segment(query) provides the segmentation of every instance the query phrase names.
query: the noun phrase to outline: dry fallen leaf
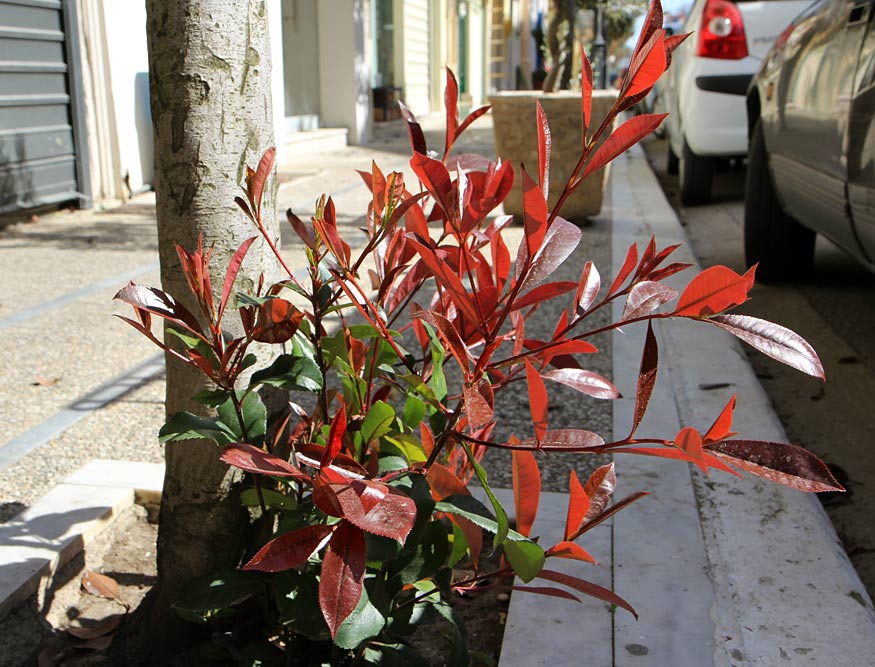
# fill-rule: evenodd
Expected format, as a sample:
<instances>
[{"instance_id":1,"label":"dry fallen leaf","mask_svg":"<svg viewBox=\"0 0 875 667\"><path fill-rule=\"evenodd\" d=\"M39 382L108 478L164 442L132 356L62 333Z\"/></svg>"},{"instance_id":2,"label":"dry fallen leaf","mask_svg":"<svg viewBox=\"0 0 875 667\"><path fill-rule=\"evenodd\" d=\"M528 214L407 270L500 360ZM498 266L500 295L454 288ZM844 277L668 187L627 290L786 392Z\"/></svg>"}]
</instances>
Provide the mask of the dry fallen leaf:
<instances>
[{"instance_id":1,"label":"dry fallen leaf","mask_svg":"<svg viewBox=\"0 0 875 667\"><path fill-rule=\"evenodd\" d=\"M87 571L82 578L81 586L83 590L89 594L110 599L118 599L120 593L118 583L113 579L107 576L91 571Z\"/></svg>"},{"instance_id":2,"label":"dry fallen leaf","mask_svg":"<svg viewBox=\"0 0 875 667\"><path fill-rule=\"evenodd\" d=\"M99 638L114 632L119 627L124 616L123 614L117 614L108 617L95 624L86 627L80 626L71 626L66 629L69 634L78 639L89 640Z\"/></svg>"},{"instance_id":3,"label":"dry fallen leaf","mask_svg":"<svg viewBox=\"0 0 875 667\"><path fill-rule=\"evenodd\" d=\"M62 379L59 377L49 379L38 375L34 382L31 382L32 386L41 386L45 387L52 386L58 383Z\"/></svg>"}]
</instances>

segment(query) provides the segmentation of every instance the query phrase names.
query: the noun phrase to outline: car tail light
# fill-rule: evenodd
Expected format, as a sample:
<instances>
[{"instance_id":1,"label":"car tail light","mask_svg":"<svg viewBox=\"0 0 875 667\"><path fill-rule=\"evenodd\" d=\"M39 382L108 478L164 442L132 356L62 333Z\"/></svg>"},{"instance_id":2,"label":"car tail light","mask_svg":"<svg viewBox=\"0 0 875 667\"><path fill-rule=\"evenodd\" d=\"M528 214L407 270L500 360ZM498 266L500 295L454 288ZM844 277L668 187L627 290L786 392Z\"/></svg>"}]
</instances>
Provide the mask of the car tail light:
<instances>
[{"instance_id":1,"label":"car tail light","mask_svg":"<svg viewBox=\"0 0 875 667\"><path fill-rule=\"evenodd\" d=\"M748 55L747 45L742 16L738 8L734 3L727 0L708 0L703 10L701 28L699 32L698 49L698 56L723 59L741 59Z\"/></svg>"}]
</instances>

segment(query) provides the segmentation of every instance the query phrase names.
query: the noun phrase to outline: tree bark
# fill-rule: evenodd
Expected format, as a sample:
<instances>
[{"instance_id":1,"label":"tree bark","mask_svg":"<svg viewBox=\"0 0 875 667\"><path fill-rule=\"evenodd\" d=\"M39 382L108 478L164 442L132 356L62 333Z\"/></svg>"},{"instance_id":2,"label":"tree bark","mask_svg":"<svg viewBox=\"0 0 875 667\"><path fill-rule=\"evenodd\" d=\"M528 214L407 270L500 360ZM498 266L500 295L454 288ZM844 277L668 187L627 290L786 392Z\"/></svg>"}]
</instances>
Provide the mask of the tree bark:
<instances>
[{"instance_id":1,"label":"tree bark","mask_svg":"<svg viewBox=\"0 0 875 667\"><path fill-rule=\"evenodd\" d=\"M177 259L176 244L192 250L201 234L205 247L213 246L212 277L214 288L221 290L225 266L241 242L257 233L233 202L244 179L245 165L257 165L261 153L274 142L270 78L270 53L265 0L146 0L152 113L155 139L155 186L162 287L196 313ZM189 639L192 625L182 625L170 607L180 588L194 577L237 563L248 518L238 499L240 477L219 460L220 449L209 441L185 441L166 445L166 471L159 526L158 553L158 582L148 614L149 634L162 640L150 643L152 663L172 654ZM197 411L204 408L190 401L190 396L207 387L205 377L170 357L167 364L166 415L182 410ZM263 240L252 245L238 279L242 285L252 285L263 271L272 282L275 263ZM278 239L275 213L275 177L266 190L263 208L266 225ZM232 323L230 308L224 322Z\"/></svg>"}]
</instances>

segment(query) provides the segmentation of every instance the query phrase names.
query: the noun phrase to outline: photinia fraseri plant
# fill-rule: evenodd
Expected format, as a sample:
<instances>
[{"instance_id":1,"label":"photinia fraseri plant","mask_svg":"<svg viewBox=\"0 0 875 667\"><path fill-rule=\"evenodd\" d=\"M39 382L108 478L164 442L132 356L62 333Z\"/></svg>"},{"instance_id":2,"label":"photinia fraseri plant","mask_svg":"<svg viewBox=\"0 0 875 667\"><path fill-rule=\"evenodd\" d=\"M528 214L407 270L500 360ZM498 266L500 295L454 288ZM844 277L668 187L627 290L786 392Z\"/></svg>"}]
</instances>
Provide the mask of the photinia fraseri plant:
<instances>
[{"instance_id":1,"label":"photinia fraseri plant","mask_svg":"<svg viewBox=\"0 0 875 667\"><path fill-rule=\"evenodd\" d=\"M209 274L210 250L178 251L199 311L196 315L161 290L130 284L117 294L137 315L127 321L178 360L200 369L216 387L194 398L215 409L214 417L175 414L160 431L161 441L207 438L222 448L221 460L250 474L253 486L241 496L263 523L235 572L205 573L185 590L175 606L188 618L223 625L234 607L260 619L260 640L293 661L325 646L332 664L420 664L405 639L417 626L442 616L455 628L446 664L470 664L463 623L449 603L453 595L512 573L525 583L515 589L576 600L587 594L635 613L623 598L584 579L548 568L548 558L596 562L579 542L586 533L646 494L642 491L612 502L617 479L613 463L600 467L583 483L571 472L564 540L548 546L532 535L541 489L538 455L544 452L617 453L665 457L737 475L741 470L808 492L841 489L822 462L799 446L736 438L732 430L734 396L704 432L691 425L664 439L637 435L657 378L658 346L651 322L678 317L727 330L766 354L821 379L824 371L813 349L800 336L771 322L727 312L747 300L755 275L717 266L696 275L680 293L663 281L690 265L669 261L677 246L631 245L621 270L604 289L597 267L587 261L577 282L550 280L580 241L581 229L559 216L561 205L580 183L654 129L665 115L635 116L612 131L614 118L649 93L684 36L666 37L658 0L650 10L616 104L600 127L590 132L591 71L584 55L582 113L585 131L580 160L553 210L548 210L550 130L538 106L539 160L534 178L521 166L474 156L450 156L455 141L486 107L459 121L456 78L448 71L445 99L447 124L443 154L430 153L417 119L402 105L413 151L410 165L419 183L411 186L400 172L383 173L376 164L360 175L371 193L363 246L356 250L339 233L332 199L322 196L309 223L288 212L288 220L306 248L307 278L297 279L261 223L261 195L274 166L273 148L247 173L243 195L235 201L274 252L288 278L235 295L235 278L255 235L237 250L215 295ZM600 332L638 323L647 325L630 433L612 443L585 428L550 429L548 384L562 383L595 400L619 397L611 381L585 368L585 356L598 353L590 338ZM502 391L523 385L528 393L533 431L503 440L494 437ZM490 447L511 450L516 529L490 487L481 459ZM491 216L519 177L524 191L523 239L515 249L504 240L511 218ZM527 324L546 300L568 300L548 340L526 337ZM288 409L270 422L258 390L266 385L289 391ZM590 315L618 301L625 305L618 321L588 329ZM280 352L268 366L253 371L252 343L276 345ZM168 346L151 332L153 315L168 321L167 332L184 342L181 351ZM243 335L230 337L221 325L230 305L240 314ZM491 569L484 566L486 552L501 553L501 562ZM476 478L487 502L474 498L468 484Z\"/></svg>"}]
</instances>

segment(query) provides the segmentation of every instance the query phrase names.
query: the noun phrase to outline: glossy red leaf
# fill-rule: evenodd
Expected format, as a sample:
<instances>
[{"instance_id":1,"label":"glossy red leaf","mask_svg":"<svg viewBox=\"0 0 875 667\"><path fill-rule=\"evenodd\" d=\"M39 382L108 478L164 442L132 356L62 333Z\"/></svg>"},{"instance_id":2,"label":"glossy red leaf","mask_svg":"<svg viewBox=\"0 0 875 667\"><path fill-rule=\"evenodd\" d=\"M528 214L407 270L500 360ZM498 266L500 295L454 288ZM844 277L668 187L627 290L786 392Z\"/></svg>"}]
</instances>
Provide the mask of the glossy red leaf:
<instances>
[{"instance_id":1,"label":"glossy red leaf","mask_svg":"<svg viewBox=\"0 0 875 667\"><path fill-rule=\"evenodd\" d=\"M612 295L619 291L625 281L631 274L638 261L638 254L637 245L633 243L629 247L626 254L623 265L611 284L607 294Z\"/></svg>"},{"instance_id":2,"label":"glossy red leaf","mask_svg":"<svg viewBox=\"0 0 875 667\"><path fill-rule=\"evenodd\" d=\"M635 405L633 415L633 424L629 438L633 435L643 419L656 382L658 362L658 347L651 323L649 320L637 385Z\"/></svg>"},{"instance_id":3,"label":"glossy red leaf","mask_svg":"<svg viewBox=\"0 0 875 667\"><path fill-rule=\"evenodd\" d=\"M425 137L421 127L413 113L399 100L398 104L402 117L405 121L407 126L412 152L423 154L427 154L427 146Z\"/></svg>"},{"instance_id":4,"label":"glossy red leaf","mask_svg":"<svg viewBox=\"0 0 875 667\"><path fill-rule=\"evenodd\" d=\"M682 44L692 33L681 34L667 35L665 38L664 43L666 54L666 68L671 65L672 54L676 48Z\"/></svg>"},{"instance_id":5,"label":"glossy red leaf","mask_svg":"<svg viewBox=\"0 0 875 667\"><path fill-rule=\"evenodd\" d=\"M303 564L324 545L333 532L333 527L322 524L308 526L283 534L264 545L241 569L268 572L280 572L294 568Z\"/></svg>"},{"instance_id":6,"label":"glossy red leaf","mask_svg":"<svg viewBox=\"0 0 875 667\"><path fill-rule=\"evenodd\" d=\"M807 341L791 330L768 321L749 316L729 314L711 316L705 320L731 333L761 352L791 367L818 378L825 379L825 372L817 353Z\"/></svg>"},{"instance_id":7,"label":"glossy red leaf","mask_svg":"<svg viewBox=\"0 0 875 667\"><path fill-rule=\"evenodd\" d=\"M342 516L357 527L367 532L395 540L403 544L416 520L416 507L413 499L392 487L380 482L356 479L340 484L332 484L332 488L342 511Z\"/></svg>"},{"instance_id":8,"label":"glossy red leaf","mask_svg":"<svg viewBox=\"0 0 875 667\"><path fill-rule=\"evenodd\" d=\"M145 287L131 282L116 293L114 298L123 301L136 308L141 309L168 320L175 321L191 331L203 335L200 325L188 309L168 294L156 288Z\"/></svg>"},{"instance_id":9,"label":"glossy red leaf","mask_svg":"<svg viewBox=\"0 0 875 667\"><path fill-rule=\"evenodd\" d=\"M650 272L647 276L649 280L656 281L660 281L689 268L693 267L693 264L687 263L673 263L661 269L657 269Z\"/></svg>"},{"instance_id":10,"label":"glossy red leaf","mask_svg":"<svg viewBox=\"0 0 875 667\"><path fill-rule=\"evenodd\" d=\"M479 559L482 552L483 544L483 529L464 517L453 515L448 515L449 520L461 530L467 543L470 556L475 569L479 567Z\"/></svg>"},{"instance_id":11,"label":"glossy red leaf","mask_svg":"<svg viewBox=\"0 0 875 667\"><path fill-rule=\"evenodd\" d=\"M437 502L449 496L459 494L466 495L470 495L467 485L450 470L441 464L435 463L427 471L426 479L429 484L433 497Z\"/></svg>"},{"instance_id":12,"label":"glossy red leaf","mask_svg":"<svg viewBox=\"0 0 875 667\"><path fill-rule=\"evenodd\" d=\"M736 395L734 394L703 437L703 444L709 444L722 440L730 436L734 410L736 405Z\"/></svg>"},{"instance_id":13,"label":"glossy red leaf","mask_svg":"<svg viewBox=\"0 0 875 667\"><path fill-rule=\"evenodd\" d=\"M496 234L490 240L490 252L492 260L492 266L497 283L496 288L503 289L506 283L510 273L511 263L510 254L505 243L503 238L500 234Z\"/></svg>"},{"instance_id":14,"label":"glossy red leaf","mask_svg":"<svg viewBox=\"0 0 875 667\"><path fill-rule=\"evenodd\" d=\"M579 244L581 237L581 231L579 227L561 217L556 217L547 230L539 249L531 263L530 268L523 278L521 274L528 255L526 245L521 243L516 263L515 274L518 279L522 278L521 290L531 289L550 277L555 270L572 254Z\"/></svg>"},{"instance_id":15,"label":"glossy red leaf","mask_svg":"<svg viewBox=\"0 0 875 667\"><path fill-rule=\"evenodd\" d=\"M581 44L580 52L581 54L581 100L582 122L582 133L584 149L587 141L587 135L592 116L592 112L593 74L590 62L586 54L586 48Z\"/></svg>"},{"instance_id":16,"label":"glossy red leaf","mask_svg":"<svg viewBox=\"0 0 875 667\"><path fill-rule=\"evenodd\" d=\"M273 168L276 154L276 149L273 146L265 151L250 183L249 183L252 201L255 205L260 214L261 208L261 201L265 184Z\"/></svg>"},{"instance_id":17,"label":"glossy red leaf","mask_svg":"<svg viewBox=\"0 0 875 667\"><path fill-rule=\"evenodd\" d=\"M708 472L708 466L704 454L702 438L698 431L691 427L684 427L676 436L674 442L677 447L686 453L699 469L706 473Z\"/></svg>"},{"instance_id":18,"label":"glossy red leaf","mask_svg":"<svg viewBox=\"0 0 875 667\"><path fill-rule=\"evenodd\" d=\"M517 310L544 302L562 295L573 290L577 287L577 283L568 281L562 281L545 284L533 289L514 301L512 310Z\"/></svg>"},{"instance_id":19,"label":"glossy red leaf","mask_svg":"<svg viewBox=\"0 0 875 667\"><path fill-rule=\"evenodd\" d=\"M620 607L628 611L637 619L637 614L628 602L613 592L607 589L577 577L563 573L545 569L537 577L561 584L590 596Z\"/></svg>"},{"instance_id":20,"label":"glossy red leaf","mask_svg":"<svg viewBox=\"0 0 875 667\"><path fill-rule=\"evenodd\" d=\"M525 592L552 597L569 600L577 602L581 602L580 598L565 590L551 587L541 586L536 586L521 585L517 586L512 586L511 590L516 591Z\"/></svg>"},{"instance_id":21,"label":"glossy red leaf","mask_svg":"<svg viewBox=\"0 0 875 667\"><path fill-rule=\"evenodd\" d=\"M305 245L308 248L315 249L315 239L312 228L304 223L292 210L291 208L288 208L286 212L286 216L289 223L295 232Z\"/></svg>"},{"instance_id":22,"label":"glossy red leaf","mask_svg":"<svg viewBox=\"0 0 875 667\"><path fill-rule=\"evenodd\" d=\"M311 477L295 466L283 459L254 446L244 443L234 443L226 446L220 458L225 463L250 473L267 475L273 477L289 478L301 481L309 482Z\"/></svg>"},{"instance_id":23,"label":"glossy red leaf","mask_svg":"<svg viewBox=\"0 0 875 667\"><path fill-rule=\"evenodd\" d=\"M589 497L580 482L575 471L571 469L569 483L569 500L567 510L564 534L564 539L568 541L572 540L574 535L579 531L590 508L590 502Z\"/></svg>"},{"instance_id":24,"label":"glossy red leaf","mask_svg":"<svg viewBox=\"0 0 875 667\"><path fill-rule=\"evenodd\" d=\"M628 87L624 92L624 97L634 97L650 90L659 78L665 71L667 66L664 39L665 31L660 28L653 32L638 54L632 60L630 64L630 81Z\"/></svg>"},{"instance_id":25,"label":"glossy red leaf","mask_svg":"<svg viewBox=\"0 0 875 667\"><path fill-rule=\"evenodd\" d=\"M579 429L556 429L547 431L540 442L533 438L522 440L518 444L523 447L530 449L541 449L547 451L583 451L600 448L605 444L603 438L597 434L590 431Z\"/></svg>"},{"instance_id":26,"label":"glossy red leaf","mask_svg":"<svg viewBox=\"0 0 875 667\"><path fill-rule=\"evenodd\" d=\"M748 440L730 440L711 445L708 450L726 462L735 467L760 477L806 492L843 491L845 490L835 479L825 464L812 453L805 449L791 444Z\"/></svg>"},{"instance_id":27,"label":"glossy red leaf","mask_svg":"<svg viewBox=\"0 0 875 667\"><path fill-rule=\"evenodd\" d=\"M446 216L450 217L454 216L453 195L453 187L450 175L445 166L439 161L422 154L416 153L410 160L411 168Z\"/></svg>"},{"instance_id":28,"label":"glossy red leaf","mask_svg":"<svg viewBox=\"0 0 875 667\"><path fill-rule=\"evenodd\" d=\"M613 461L611 463L600 467L591 474L584 486L584 491L589 499L589 509L583 522L589 522L605 510L616 487L617 479Z\"/></svg>"},{"instance_id":29,"label":"glossy red leaf","mask_svg":"<svg viewBox=\"0 0 875 667\"><path fill-rule=\"evenodd\" d=\"M456 138L475 121L486 113L491 109L491 105L484 105L470 112L466 117L459 125L456 131Z\"/></svg>"},{"instance_id":30,"label":"glossy red leaf","mask_svg":"<svg viewBox=\"0 0 875 667\"><path fill-rule=\"evenodd\" d=\"M641 114L626 121L610 135L608 139L598 148L588 162L583 172L582 179L602 168L633 145L649 134L661 124L667 114Z\"/></svg>"},{"instance_id":31,"label":"glossy red leaf","mask_svg":"<svg viewBox=\"0 0 875 667\"><path fill-rule=\"evenodd\" d=\"M591 530L605 521L624 508L649 494L642 491L630 495L605 508L602 512L586 521L578 531L571 536L571 540L575 540L583 534ZM676 449L671 451L679 453Z\"/></svg>"},{"instance_id":32,"label":"glossy red leaf","mask_svg":"<svg viewBox=\"0 0 875 667\"><path fill-rule=\"evenodd\" d=\"M661 5L660 0L653 0L650 4L647 15L646 15L642 24L642 28L635 48L632 54L638 54L651 37L654 32L662 28L663 24L663 11Z\"/></svg>"},{"instance_id":33,"label":"glossy red leaf","mask_svg":"<svg viewBox=\"0 0 875 667\"><path fill-rule=\"evenodd\" d=\"M343 438L346 432L347 424L347 417L345 405L341 405L332 420L329 431L327 446L320 462L320 467L324 468L330 466L335 457L340 453L343 445Z\"/></svg>"},{"instance_id":34,"label":"glossy red leaf","mask_svg":"<svg viewBox=\"0 0 875 667\"><path fill-rule=\"evenodd\" d=\"M577 315L581 315L590 309L595 302L601 287L601 282L599 273L595 266L591 261L587 261L584 266L575 297L575 311Z\"/></svg>"},{"instance_id":35,"label":"glossy red leaf","mask_svg":"<svg viewBox=\"0 0 875 667\"><path fill-rule=\"evenodd\" d=\"M516 450L512 452L512 481L517 528L516 531L527 537L529 536L537 514L541 491L541 479L539 467L534 455L529 451Z\"/></svg>"},{"instance_id":36,"label":"glossy red leaf","mask_svg":"<svg viewBox=\"0 0 875 667\"><path fill-rule=\"evenodd\" d=\"M448 264L437 256L433 249L420 242L415 236L407 235L408 240L416 249L423 263L437 280L439 285L449 292L455 305L468 317L473 321L480 321L479 315L460 278L456 275Z\"/></svg>"},{"instance_id":37,"label":"glossy red leaf","mask_svg":"<svg viewBox=\"0 0 875 667\"><path fill-rule=\"evenodd\" d=\"M446 132L444 158L446 158L455 140L457 129L459 125L458 98L458 86L455 75L448 66L446 69L446 82L444 94L444 102L446 117Z\"/></svg>"},{"instance_id":38,"label":"glossy red leaf","mask_svg":"<svg viewBox=\"0 0 875 667\"><path fill-rule=\"evenodd\" d=\"M489 381L484 378L473 384L466 383L463 389L465 404L465 413L468 418L469 425L473 428L480 428L492 421L494 413L494 395L492 387Z\"/></svg>"},{"instance_id":39,"label":"glossy red leaf","mask_svg":"<svg viewBox=\"0 0 875 667\"><path fill-rule=\"evenodd\" d=\"M745 302L754 283L755 266L742 276L725 266L718 265L709 268L696 275L681 295L674 314L680 316L701 317L716 314Z\"/></svg>"},{"instance_id":40,"label":"glossy red leaf","mask_svg":"<svg viewBox=\"0 0 875 667\"><path fill-rule=\"evenodd\" d=\"M453 355L463 372L468 373L470 369L470 354L458 331L450 321L442 315L430 310L421 310L413 313L414 317L420 319L433 327L444 346Z\"/></svg>"},{"instance_id":41,"label":"glossy red leaf","mask_svg":"<svg viewBox=\"0 0 875 667\"><path fill-rule=\"evenodd\" d=\"M253 236L242 243L234 254L228 265L225 276L217 321L221 321L225 308L230 297L233 286L240 268L248 250L257 237Z\"/></svg>"},{"instance_id":42,"label":"glossy red leaf","mask_svg":"<svg viewBox=\"0 0 875 667\"><path fill-rule=\"evenodd\" d=\"M538 134L537 132L538 144L538 173L544 200L546 201L549 197L549 174L552 143L552 139L548 122L546 115L539 101L536 98L536 111Z\"/></svg>"},{"instance_id":43,"label":"glossy red leaf","mask_svg":"<svg viewBox=\"0 0 875 667\"><path fill-rule=\"evenodd\" d=\"M525 364L526 375L531 415L536 439L541 442L547 433L548 415L548 399L545 385L539 373L527 358Z\"/></svg>"},{"instance_id":44,"label":"glossy red leaf","mask_svg":"<svg viewBox=\"0 0 875 667\"><path fill-rule=\"evenodd\" d=\"M346 521L341 521L328 545L324 555L319 584L319 595L320 607L333 639L340 626L356 608L362 593L366 561L366 545L363 531Z\"/></svg>"},{"instance_id":45,"label":"glossy red leaf","mask_svg":"<svg viewBox=\"0 0 875 667\"><path fill-rule=\"evenodd\" d=\"M366 469L354 459L343 453L337 453L328 469L349 479L364 478L368 473ZM325 453L325 447L312 443L299 443L295 445L298 463L315 468L321 468L320 462Z\"/></svg>"},{"instance_id":46,"label":"glossy red leaf","mask_svg":"<svg viewBox=\"0 0 875 667\"><path fill-rule=\"evenodd\" d=\"M554 557L577 560L594 564L598 564L595 558L580 546L574 542L568 541L563 541L558 543L546 551L547 557Z\"/></svg>"},{"instance_id":47,"label":"glossy red leaf","mask_svg":"<svg viewBox=\"0 0 875 667\"><path fill-rule=\"evenodd\" d=\"M541 374L543 378L563 384L589 396L601 399L615 399L620 398L620 393L612 383L597 373L584 369L566 368L556 369Z\"/></svg>"},{"instance_id":48,"label":"glossy red leaf","mask_svg":"<svg viewBox=\"0 0 875 667\"><path fill-rule=\"evenodd\" d=\"M524 242L528 257L533 257L540 248L547 231L548 213L547 204L541 189L531 178L524 167L520 167L523 192L523 202L525 237Z\"/></svg>"},{"instance_id":49,"label":"glossy red leaf","mask_svg":"<svg viewBox=\"0 0 875 667\"><path fill-rule=\"evenodd\" d=\"M295 335L304 317L305 313L297 308L290 302L280 298L273 298L267 300L257 308L255 325L251 333L252 338L259 342L274 344L280 344L288 341Z\"/></svg>"},{"instance_id":50,"label":"glossy red leaf","mask_svg":"<svg viewBox=\"0 0 875 667\"><path fill-rule=\"evenodd\" d=\"M636 284L628 295L624 310L619 322L645 317L665 303L677 298L678 294L676 290L669 286L662 283L650 281L643 281Z\"/></svg>"}]
</instances>

